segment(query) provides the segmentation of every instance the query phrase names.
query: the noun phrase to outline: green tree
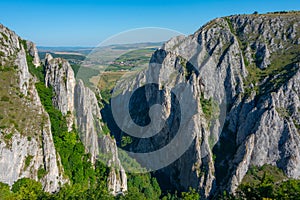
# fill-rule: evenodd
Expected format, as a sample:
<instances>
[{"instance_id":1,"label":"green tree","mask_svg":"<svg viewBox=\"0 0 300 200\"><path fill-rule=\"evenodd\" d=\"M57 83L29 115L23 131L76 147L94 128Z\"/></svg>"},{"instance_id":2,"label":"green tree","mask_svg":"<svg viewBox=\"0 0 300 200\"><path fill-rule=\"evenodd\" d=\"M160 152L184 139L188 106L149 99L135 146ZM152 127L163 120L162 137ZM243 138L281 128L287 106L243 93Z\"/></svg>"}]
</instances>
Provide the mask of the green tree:
<instances>
[{"instance_id":1,"label":"green tree","mask_svg":"<svg viewBox=\"0 0 300 200\"><path fill-rule=\"evenodd\" d=\"M152 200L159 199L161 195L161 191L157 181L154 177L153 179L149 173L147 174L128 174L128 191L124 197L119 197L120 199L124 199L128 200L133 199L148 199Z\"/></svg>"},{"instance_id":2,"label":"green tree","mask_svg":"<svg viewBox=\"0 0 300 200\"><path fill-rule=\"evenodd\" d=\"M41 183L28 178L22 178L15 182L12 187L12 191L16 194L17 198L18 199L27 200L31 200L42 199L45 195L45 193L43 192Z\"/></svg>"},{"instance_id":3,"label":"green tree","mask_svg":"<svg viewBox=\"0 0 300 200\"><path fill-rule=\"evenodd\" d=\"M10 188L8 184L5 184L0 182L0 199L3 200L11 200L16 199L16 195L10 191Z\"/></svg>"},{"instance_id":4,"label":"green tree","mask_svg":"<svg viewBox=\"0 0 300 200\"><path fill-rule=\"evenodd\" d=\"M188 192L182 192L181 195L183 200L196 200L200 199L200 196L195 189L191 188L190 187Z\"/></svg>"},{"instance_id":5,"label":"green tree","mask_svg":"<svg viewBox=\"0 0 300 200\"><path fill-rule=\"evenodd\" d=\"M300 195L300 180L289 180L284 182L283 182L280 184L278 189L276 189L276 199L299 199Z\"/></svg>"}]
</instances>

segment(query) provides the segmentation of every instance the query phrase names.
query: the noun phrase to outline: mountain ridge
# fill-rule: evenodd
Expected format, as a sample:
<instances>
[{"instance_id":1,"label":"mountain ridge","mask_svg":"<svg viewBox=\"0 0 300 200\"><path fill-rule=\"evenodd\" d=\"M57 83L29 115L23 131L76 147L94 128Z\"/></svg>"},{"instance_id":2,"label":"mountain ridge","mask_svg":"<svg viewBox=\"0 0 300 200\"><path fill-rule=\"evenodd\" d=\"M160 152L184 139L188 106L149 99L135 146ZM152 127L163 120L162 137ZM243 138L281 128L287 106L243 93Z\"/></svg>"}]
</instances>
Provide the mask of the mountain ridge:
<instances>
[{"instance_id":1,"label":"mountain ridge","mask_svg":"<svg viewBox=\"0 0 300 200\"><path fill-rule=\"evenodd\" d=\"M118 98L127 98L126 93L135 89L144 84L146 80L158 80L158 84L168 93L172 88L181 83L188 83L190 88L195 88L194 98L203 104L197 107L197 119L192 119L194 124L186 134L196 135L194 142L188 151L174 163L164 169L158 170L157 177L159 181L167 183L175 190L187 190L191 186L198 189L202 196L209 198L224 190L234 193L251 165L260 166L267 164L274 165L282 169L291 178L299 178L299 136L298 132L299 114L299 59L297 55L299 51L299 12L281 14L277 13L262 15L236 15L213 20L202 27L192 35L176 37L165 43L161 49L156 51L151 59L149 68L140 74L138 79L123 83L125 90ZM161 135L148 141L142 140L134 140L132 147L136 151L147 152L147 148L151 146L163 146L168 143ZM211 98L218 103L219 111L223 118L217 119L211 124L205 116L204 104ZM170 102L165 100L163 113L169 113ZM164 134L172 138L174 133L165 130ZM172 77L173 71L179 75ZM208 152L207 156L203 157L203 152ZM190 64L194 68L187 68ZM124 134L121 130L118 134ZM122 108L122 104L117 105ZM170 124L170 128L175 124ZM273 124L274 128L268 124Z\"/></svg>"},{"instance_id":2,"label":"mountain ridge","mask_svg":"<svg viewBox=\"0 0 300 200\"><path fill-rule=\"evenodd\" d=\"M159 183L168 186L165 190L189 191L190 186L204 198L216 198L224 191L234 194L239 190L239 186L252 166L272 165L282 170L288 178L300 179L300 116L299 112L300 104L300 42L299 31L300 11L290 13L278 13L229 16L213 20L202 27L193 34L186 37L181 36L170 39L154 52L148 69L139 73L135 79L126 80L121 83L124 92L113 98L124 98L129 92L142 86L147 82L157 81L162 93L162 113L165 118L170 118L169 126L150 140L133 139L127 148L139 152L147 152L159 147L167 145L176 135L172 128L177 126L179 107L173 107L175 102L171 97L171 90L180 84L186 84L185 90L192 94L191 99L198 103L195 108L196 113L188 123L186 134L194 138L189 149L173 163L153 173ZM96 94L81 82L76 82L72 68L66 60L59 58L54 58L47 54L43 70L39 65L40 61L35 45L18 37L15 33L1 25L0 68L3 83L0 104L1 108L0 161L0 181L11 185L20 178L28 177L41 182L46 192L57 192L61 186L71 182L73 176L65 177L64 173L70 173L70 169L63 167L69 160L58 153L63 151L54 144L61 138L74 142L77 149L83 145L84 162L97 165L97 158L106 153L113 154L106 163L111 169L107 171L108 189L113 195L127 192L127 178L126 171L119 159L118 150L122 136L129 136L120 130L114 129L115 139L108 135L97 135L102 132L103 120L110 123L109 117L101 113ZM52 117L40 93L41 89L49 92L52 106L58 110L65 124L69 138L58 135L53 129ZM18 116L14 111L18 103L24 107L17 112L28 114ZM144 100L137 98L133 103L141 104L143 109L147 110ZM137 120L142 124L146 118L137 116ZM127 105L117 104L120 109L127 109ZM38 121L30 125L25 118L30 121ZM39 80L42 87L35 85ZM110 128L116 125L107 123Z\"/></svg>"}]
</instances>

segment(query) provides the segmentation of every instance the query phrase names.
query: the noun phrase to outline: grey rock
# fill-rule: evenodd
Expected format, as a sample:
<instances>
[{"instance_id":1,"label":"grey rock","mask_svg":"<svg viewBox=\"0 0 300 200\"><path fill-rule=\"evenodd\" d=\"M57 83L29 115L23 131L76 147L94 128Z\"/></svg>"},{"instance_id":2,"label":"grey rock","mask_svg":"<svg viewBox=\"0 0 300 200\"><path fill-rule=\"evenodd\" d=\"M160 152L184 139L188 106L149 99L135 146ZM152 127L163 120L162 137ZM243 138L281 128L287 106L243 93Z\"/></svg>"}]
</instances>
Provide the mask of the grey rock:
<instances>
[{"instance_id":1,"label":"grey rock","mask_svg":"<svg viewBox=\"0 0 300 200\"><path fill-rule=\"evenodd\" d=\"M0 181L11 185L20 178L27 177L41 182L45 191L50 192L57 192L61 186L69 180L63 179L63 171L60 163L60 159L55 149L51 132L51 126L49 118L42 105L36 89L34 80L28 70L26 58L26 53L23 45L23 41L13 32L0 24L0 32L1 40L0 51L5 53L1 58L1 65L12 68L15 66L16 71L12 71L11 74L16 74L16 83L8 83L9 87L1 86L9 92L13 96L13 90L19 90L21 94L16 100L20 102L19 115L26 114L26 119L16 120L14 125L7 126L0 129ZM24 130L19 130L18 126L31 117L34 117L28 126L24 127ZM38 170L43 168L46 172L45 176L38 179ZM17 111L10 109L6 115ZM4 137L10 133L11 137ZM24 41L28 44L31 43Z\"/></svg>"},{"instance_id":2,"label":"grey rock","mask_svg":"<svg viewBox=\"0 0 300 200\"><path fill-rule=\"evenodd\" d=\"M81 79L76 86L74 96L76 112L76 122L80 135L81 140L89 153L91 153L92 157L92 163L95 163L96 158L99 153L98 134L102 132L100 121L101 117L100 111L97 100L95 95L89 88L85 87Z\"/></svg>"},{"instance_id":3,"label":"grey rock","mask_svg":"<svg viewBox=\"0 0 300 200\"><path fill-rule=\"evenodd\" d=\"M28 53L33 57L33 61L32 61L35 66L35 67L39 67L41 64L40 57L39 59L38 51L36 45L32 42L30 41L26 41Z\"/></svg>"},{"instance_id":4,"label":"grey rock","mask_svg":"<svg viewBox=\"0 0 300 200\"><path fill-rule=\"evenodd\" d=\"M116 144L114 139L107 135L104 135L101 126L101 118L100 109L98 105L98 101L93 91L87 87L85 87L83 83L80 79L75 88L74 98L75 104L74 102L76 113L76 122L80 135L81 140L86 148L87 152L91 153L92 157L91 162L94 164L100 153L101 154L107 155L108 159L102 160L110 167L110 171L108 179L108 187L112 194L116 195L123 192L127 191L127 179L125 171L120 162L118 156L118 152Z\"/></svg>"},{"instance_id":5,"label":"grey rock","mask_svg":"<svg viewBox=\"0 0 300 200\"><path fill-rule=\"evenodd\" d=\"M217 105L215 109L218 118L210 120L204 117L203 108L199 105L196 116L191 121L186 133L196 136L193 143L186 153L171 165L158 171L158 178L162 176L171 184L173 189L186 190L191 186L200 191L204 197L214 196L215 192L225 190L234 193L251 165L261 166L265 164L273 165L283 169L288 177L299 179L300 162L299 153L300 144L299 125L299 103L300 91L299 56L294 58L284 57L286 53L293 56L299 54L299 23L300 17L299 13L260 15L239 15L216 19L208 23L193 34L186 37L179 36L172 39L164 44L161 49L157 50L151 58L149 68L139 74L137 78L123 83L121 88L125 90L120 95L125 95L129 91L141 86L146 80L157 82L167 91L182 83L189 83L189 87L193 88L194 95L189 97L201 102L201 94L206 99L212 98ZM172 132L166 130L164 135L149 141L140 140L133 145L135 150L147 152L154 146L165 146L173 136ZM265 70L272 67L280 70L276 71L270 70L264 79L257 82L247 82L252 72L248 70L255 69L256 73L260 70ZM166 116L173 116L168 109L170 103L167 95L162 112ZM194 71L188 72L186 67L182 65L182 60L186 60L194 67ZM190 74L190 79L184 78ZM176 124L170 123L170 128ZM123 104L119 100L121 109ZM283 61L281 65L277 63Z\"/></svg>"},{"instance_id":6,"label":"grey rock","mask_svg":"<svg viewBox=\"0 0 300 200\"><path fill-rule=\"evenodd\" d=\"M100 152L105 155L111 155L107 160L106 159L108 167L111 169L108 176L108 189L115 195L126 192L127 190L127 178L126 173L118 157L118 149L116 143L116 141L109 136L107 135L103 135L99 141L99 144Z\"/></svg>"},{"instance_id":7,"label":"grey rock","mask_svg":"<svg viewBox=\"0 0 300 200\"><path fill-rule=\"evenodd\" d=\"M46 54L45 63L45 73L46 71L45 79L45 83L47 87L52 86L55 96L53 99L53 103L55 107L56 107L61 111L63 115L67 115L68 129L71 132L74 121L73 113L74 109L74 92L76 81L74 77L74 73L70 65L66 60L59 58L53 58L50 54Z\"/></svg>"},{"instance_id":8,"label":"grey rock","mask_svg":"<svg viewBox=\"0 0 300 200\"><path fill-rule=\"evenodd\" d=\"M91 161L94 165L100 154L108 154L112 157L105 161L110 168L111 166L108 182L108 188L114 195L127 191L127 180L125 171L119 161L117 148L114 140L109 137L111 136L100 136L104 134L102 130L100 107L99 109L98 101L94 92L83 84L83 83L80 79L77 84L76 82L73 71L68 61L60 58L53 58L50 54L46 54L45 63L45 70L46 74L45 79L46 86L52 87L55 95L53 99L53 103L67 118L68 128L70 132L74 125L78 128L80 138L84 145L87 152L91 154Z\"/></svg>"}]
</instances>

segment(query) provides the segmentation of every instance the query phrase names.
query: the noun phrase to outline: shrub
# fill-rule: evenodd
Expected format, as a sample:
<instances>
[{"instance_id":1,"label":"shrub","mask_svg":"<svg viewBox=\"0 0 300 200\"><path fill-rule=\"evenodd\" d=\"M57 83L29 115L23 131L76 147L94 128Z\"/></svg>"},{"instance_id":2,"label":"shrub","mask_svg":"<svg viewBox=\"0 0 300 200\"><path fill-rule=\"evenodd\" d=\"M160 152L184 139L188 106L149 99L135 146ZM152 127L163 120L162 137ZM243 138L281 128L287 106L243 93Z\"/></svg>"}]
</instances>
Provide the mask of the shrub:
<instances>
[{"instance_id":1,"label":"shrub","mask_svg":"<svg viewBox=\"0 0 300 200\"><path fill-rule=\"evenodd\" d=\"M2 101L8 102L9 101L9 97L7 96L2 96L1 98L1 102Z\"/></svg>"},{"instance_id":2,"label":"shrub","mask_svg":"<svg viewBox=\"0 0 300 200\"><path fill-rule=\"evenodd\" d=\"M12 138L13 134L11 133L7 134L4 136L5 141L6 140L10 140Z\"/></svg>"},{"instance_id":3,"label":"shrub","mask_svg":"<svg viewBox=\"0 0 300 200\"><path fill-rule=\"evenodd\" d=\"M42 198L44 194L41 183L38 182L27 178L22 178L15 182L12 187L12 191L17 194L19 198L16 199L31 199L33 200L38 199L42 199Z\"/></svg>"},{"instance_id":4,"label":"shrub","mask_svg":"<svg viewBox=\"0 0 300 200\"><path fill-rule=\"evenodd\" d=\"M32 155L28 155L25 159L25 164L24 169L26 169L30 164L33 157Z\"/></svg>"},{"instance_id":5,"label":"shrub","mask_svg":"<svg viewBox=\"0 0 300 200\"><path fill-rule=\"evenodd\" d=\"M47 171L43 168L45 167L41 167L40 169L39 167L38 174L38 179L40 179L44 177L47 173Z\"/></svg>"}]
</instances>

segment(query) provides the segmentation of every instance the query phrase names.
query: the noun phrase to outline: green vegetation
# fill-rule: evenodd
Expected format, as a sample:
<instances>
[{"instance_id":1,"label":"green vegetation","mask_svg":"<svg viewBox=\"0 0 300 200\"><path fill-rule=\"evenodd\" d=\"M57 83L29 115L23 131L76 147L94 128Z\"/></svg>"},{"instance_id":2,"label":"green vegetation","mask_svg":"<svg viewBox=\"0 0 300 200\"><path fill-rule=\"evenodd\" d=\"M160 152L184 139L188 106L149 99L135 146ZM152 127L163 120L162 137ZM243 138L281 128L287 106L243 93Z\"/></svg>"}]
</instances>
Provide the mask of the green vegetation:
<instances>
[{"instance_id":1,"label":"green vegetation","mask_svg":"<svg viewBox=\"0 0 300 200\"><path fill-rule=\"evenodd\" d=\"M101 197L111 197L107 189L107 179L108 171L107 167L99 162L94 169L90 161L90 154L86 154L84 147L75 129L71 132L67 132L66 119L62 114L62 113L53 106L52 101L53 93L51 88L46 88L43 82L37 82L36 87L42 103L49 115L51 123L51 128L53 136L55 147L61 158L61 160L64 170L64 174L69 177L71 184L70 186L64 186L62 190L53 197L60 199L65 199L69 198L73 199L78 197L87 198L87 195L95 195ZM40 178L44 176L45 172L42 167L38 172L38 177ZM99 178L98 175L102 175Z\"/></svg>"},{"instance_id":2,"label":"green vegetation","mask_svg":"<svg viewBox=\"0 0 300 200\"><path fill-rule=\"evenodd\" d=\"M209 121L213 120L219 113L219 109L218 104L214 101L212 97L208 98L210 99L205 99L204 96L203 92L200 97L200 102L205 118Z\"/></svg>"},{"instance_id":3,"label":"green vegetation","mask_svg":"<svg viewBox=\"0 0 300 200\"><path fill-rule=\"evenodd\" d=\"M74 76L76 77L78 72L80 68L80 65L76 64L72 64L71 66L74 72Z\"/></svg>"},{"instance_id":4,"label":"green vegetation","mask_svg":"<svg viewBox=\"0 0 300 200\"><path fill-rule=\"evenodd\" d=\"M8 133L10 134L6 134L4 137L5 140L10 140L12 138L13 134L14 133Z\"/></svg>"},{"instance_id":5,"label":"green vegetation","mask_svg":"<svg viewBox=\"0 0 300 200\"><path fill-rule=\"evenodd\" d=\"M37 77L38 80L43 82L44 80L44 70L42 66L36 67L34 67L36 66L32 64L33 60L32 56L27 53L27 57L28 69L31 74Z\"/></svg>"},{"instance_id":6,"label":"green vegetation","mask_svg":"<svg viewBox=\"0 0 300 200\"><path fill-rule=\"evenodd\" d=\"M281 117L287 119L291 116L290 112L286 109L282 107L278 107L280 108L276 108L276 110Z\"/></svg>"},{"instance_id":7,"label":"green vegetation","mask_svg":"<svg viewBox=\"0 0 300 200\"><path fill-rule=\"evenodd\" d=\"M0 72L8 72L12 70L12 68L10 67L4 66L0 66Z\"/></svg>"},{"instance_id":8,"label":"green vegetation","mask_svg":"<svg viewBox=\"0 0 300 200\"><path fill-rule=\"evenodd\" d=\"M38 171L38 179L42 179L47 173L47 171L43 168L45 167L41 166Z\"/></svg>"},{"instance_id":9,"label":"green vegetation","mask_svg":"<svg viewBox=\"0 0 300 200\"><path fill-rule=\"evenodd\" d=\"M136 199L140 200L153 199L159 199L161 192L160 188L155 178L151 178L150 174L129 174L128 177L128 191L126 195L124 196L120 196L119 200L129 200Z\"/></svg>"},{"instance_id":10,"label":"green vegetation","mask_svg":"<svg viewBox=\"0 0 300 200\"><path fill-rule=\"evenodd\" d=\"M132 138L129 136L122 136L121 143L121 147L124 147L132 143Z\"/></svg>"},{"instance_id":11,"label":"green vegetation","mask_svg":"<svg viewBox=\"0 0 300 200\"><path fill-rule=\"evenodd\" d=\"M114 63L110 65L106 68L106 71L113 71L132 70L136 70L133 68L138 67L143 67L147 65L148 65L149 62L153 52L157 49L155 48L143 48L145 49L140 49L134 50L127 52L114 60Z\"/></svg>"},{"instance_id":12,"label":"green vegetation","mask_svg":"<svg viewBox=\"0 0 300 200\"><path fill-rule=\"evenodd\" d=\"M25 159L25 164L24 169L28 169L27 168L30 164L33 158L33 156L32 155L28 155Z\"/></svg>"},{"instance_id":13,"label":"green vegetation","mask_svg":"<svg viewBox=\"0 0 300 200\"><path fill-rule=\"evenodd\" d=\"M246 87L245 93L247 96L250 95L252 90L256 91L257 95L260 95L271 92L277 89L296 73L297 69L296 65L293 62L289 64L285 65L287 61L285 62L279 62L283 64L281 65L276 62L268 67L268 68L262 70L256 66L251 66L247 67L248 73L248 74L247 78L244 83ZM253 88L249 87L250 84L252 84Z\"/></svg>"},{"instance_id":14,"label":"green vegetation","mask_svg":"<svg viewBox=\"0 0 300 200\"><path fill-rule=\"evenodd\" d=\"M83 61L86 57L78 52L75 51L75 52L68 51L60 52L61 53L49 51L47 52L43 51L45 52L39 52L39 57L41 58L45 58L46 54L50 52L54 59L55 58L62 58L67 60L71 63L69 64L77 64L81 61ZM65 54L63 53L65 52Z\"/></svg>"},{"instance_id":15,"label":"green vegetation","mask_svg":"<svg viewBox=\"0 0 300 200\"><path fill-rule=\"evenodd\" d=\"M100 93L103 101L108 104L111 97L111 92L114 88L116 84L116 82L126 73L124 72L105 72L101 73L98 83L95 84L98 84L98 88L100 89Z\"/></svg>"},{"instance_id":16,"label":"green vegetation","mask_svg":"<svg viewBox=\"0 0 300 200\"><path fill-rule=\"evenodd\" d=\"M69 61L76 60L83 61L86 57L83 55L75 54L77 53L73 54L69 53L67 54L59 53L61 54L52 53L51 55L55 58L57 57L65 59Z\"/></svg>"},{"instance_id":17,"label":"green vegetation","mask_svg":"<svg viewBox=\"0 0 300 200\"><path fill-rule=\"evenodd\" d=\"M182 195L182 200L195 200L200 199L200 197L199 193L197 193L195 189L191 188L190 187L189 192L182 192L181 197Z\"/></svg>"},{"instance_id":18,"label":"green vegetation","mask_svg":"<svg viewBox=\"0 0 300 200\"><path fill-rule=\"evenodd\" d=\"M181 66L182 66L184 71L183 70L186 80L188 81L190 78L192 74L193 73L198 74L198 73L192 64L183 58L181 57L179 57L179 61Z\"/></svg>"},{"instance_id":19,"label":"green vegetation","mask_svg":"<svg viewBox=\"0 0 300 200\"><path fill-rule=\"evenodd\" d=\"M80 66L82 67L79 67L76 73L76 79L81 79L84 83L85 85L90 87L93 86L92 82L90 82L90 80L91 78L99 75L100 73L101 72L97 69L92 68L88 67ZM75 68L77 68L76 66Z\"/></svg>"},{"instance_id":20,"label":"green vegetation","mask_svg":"<svg viewBox=\"0 0 300 200\"><path fill-rule=\"evenodd\" d=\"M36 67L35 66L33 63L33 58L29 53L27 47L26 41L20 39L21 43L23 46L25 50L26 54L26 58L29 72L33 75L39 80L37 81L42 81L43 83L44 79L44 70L42 66Z\"/></svg>"},{"instance_id":21,"label":"green vegetation","mask_svg":"<svg viewBox=\"0 0 300 200\"><path fill-rule=\"evenodd\" d=\"M103 134L108 135L110 134L110 131L106 123L103 123L102 128Z\"/></svg>"},{"instance_id":22,"label":"green vegetation","mask_svg":"<svg viewBox=\"0 0 300 200\"><path fill-rule=\"evenodd\" d=\"M108 89L103 89L105 90L101 90L100 93L103 101L107 104L108 104L111 97L111 91Z\"/></svg>"},{"instance_id":23,"label":"green vegetation","mask_svg":"<svg viewBox=\"0 0 300 200\"><path fill-rule=\"evenodd\" d=\"M50 118L51 124L51 129L53 136L55 147L60 156L62 164L64 169L64 173L71 181L70 185L66 185L56 194L50 195L43 192L40 194L40 185L31 180L26 179L16 184L19 186L14 186L13 193L19 194L18 192L23 190L23 184L29 187L34 187L31 196L25 192L21 199L40 199L46 197L52 199L113 199L107 188L107 180L109 169L102 163L98 161L97 162L94 169L90 161L90 154L86 154L85 150L76 130L74 128L72 132L67 132L66 119L60 111L53 106L52 101L53 93L52 88L47 88L44 83L44 73L42 68L36 68L32 65L32 57L28 56L27 60L31 66L30 71L33 75L37 77L39 82L36 83L36 87L42 103ZM144 197L148 199L158 199L161 193L155 178L151 178L150 174L145 174L143 175L130 175L128 190L129 190L128 195L116 197L120 199L133 199L130 197ZM46 175L47 172L42 165L38 171L38 178L41 179ZM105 123L103 129L104 134L109 134L110 131ZM88 68L87 70L88 74L83 74L87 79L90 75L94 75ZM25 162L28 167L32 158L32 157L27 157ZM86 69L77 67L77 71ZM76 69L76 65L72 67ZM120 77L118 73L116 77Z\"/></svg>"},{"instance_id":24,"label":"green vegetation","mask_svg":"<svg viewBox=\"0 0 300 200\"><path fill-rule=\"evenodd\" d=\"M19 83L15 80L19 80L19 76L17 72L18 67L13 65L6 65L0 68L0 105L1 115L2 121L1 119L0 125L1 129L10 128L8 127L13 127L19 131L19 133L28 136L37 134L36 129L37 126L40 127L38 120L39 116L37 116L36 112L28 102L30 99L30 95L26 96L20 91Z\"/></svg>"},{"instance_id":25,"label":"green vegetation","mask_svg":"<svg viewBox=\"0 0 300 200\"><path fill-rule=\"evenodd\" d=\"M206 99L204 98L204 94L201 94L200 99L201 106L206 119L209 120L210 120L213 113L213 102L212 98Z\"/></svg>"},{"instance_id":26,"label":"green vegetation","mask_svg":"<svg viewBox=\"0 0 300 200\"><path fill-rule=\"evenodd\" d=\"M46 88L43 83L39 82L36 85L41 101L49 115L51 123L51 128L53 136L56 149L59 152L64 169L65 174L70 178L73 183L78 183L87 184L91 181L93 182L95 178L93 172L91 164L89 161L91 155L85 154L84 147L80 140L76 130L69 132L67 131L66 120L64 116L62 116L61 112L55 108L52 104L52 98L53 94L51 88Z\"/></svg>"},{"instance_id":27,"label":"green vegetation","mask_svg":"<svg viewBox=\"0 0 300 200\"><path fill-rule=\"evenodd\" d=\"M185 192L177 193L177 191L176 191L173 193L169 193L165 194L162 198L159 199L166 200L197 200L201 199L200 196L200 195L195 189L191 188L189 188L189 191Z\"/></svg>"},{"instance_id":28,"label":"green vegetation","mask_svg":"<svg viewBox=\"0 0 300 200\"><path fill-rule=\"evenodd\" d=\"M261 167L252 167L248 172L239 188L237 192L237 198L256 199L262 199L266 198L275 199L298 199L300 192L300 180L294 180L290 179L288 180L281 170L273 166L265 165Z\"/></svg>"},{"instance_id":29,"label":"green vegetation","mask_svg":"<svg viewBox=\"0 0 300 200\"><path fill-rule=\"evenodd\" d=\"M9 97L7 96L2 96L1 99L1 101L5 101L8 102L9 101Z\"/></svg>"},{"instance_id":30,"label":"green vegetation","mask_svg":"<svg viewBox=\"0 0 300 200\"><path fill-rule=\"evenodd\" d=\"M44 192L43 192L41 183L35 181L27 178L22 178L15 182L12 187L12 192L13 192L16 199L38 199L43 199L44 195Z\"/></svg>"},{"instance_id":31,"label":"green vegetation","mask_svg":"<svg viewBox=\"0 0 300 200\"><path fill-rule=\"evenodd\" d=\"M283 171L276 167L271 165L263 165L262 167L252 166L248 171L242 182L242 184L253 184L255 185L260 183L262 178L266 175L272 175L275 182L281 181L287 178L284 174Z\"/></svg>"},{"instance_id":32,"label":"green vegetation","mask_svg":"<svg viewBox=\"0 0 300 200\"><path fill-rule=\"evenodd\" d=\"M231 21L227 16L224 18L228 24L231 33L235 35L237 40L242 51L243 60L248 72L248 77L244 80L245 92L245 97L249 96L254 90L258 97L263 94L271 92L277 89L289 79L297 70L294 64L300 60L299 53L300 49L299 45L292 43L288 44L284 44L285 46L284 50L278 50L277 52L273 52L270 59L271 64L264 69L259 68L264 58L262 54L257 51L254 46L250 46L253 62L249 62L245 55L246 51L250 44L258 41L262 41L264 39L257 33L251 33L248 35L243 31L244 27L242 27L235 29ZM279 11L279 12L269 13L265 15L276 15L280 14L293 15L296 13L294 12ZM255 12L254 15L259 14Z\"/></svg>"},{"instance_id":33,"label":"green vegetation","mask_svg":"<svg viewBox=\"0 0 300 200\"><path fill-rule=\"evenodd\" d=\"M232 23L228 17L225 17L225 19L229 27L231 33L235 35L236 35L236 32L232 24Z\"/></svg>"},{"instance_id":34,"label":"green vegetation","mask_svg":"<svg viewBox=\"0 0 300 200\"><path fill-rule=\"evenodd\" d=\"M0 199L3 200L11 200L16 199L16 195L10 191L10 186L7 184L3 184L5 183L0 182Z\"/></svg>"},{"instance_id":35,"label":"green vegetation","mask_svg":"<svg viewBox=\"0 0 300 200\"><path fill-rule=\"evenodd\" d=\"M82 143L79 138L77 131L74 128L72 132L68 132L66 123L66 119L59 110L54 107L52 103L53 92L51 88L47 88L43 82L44 78L43 71L33 71L31 68L30 72L38 78L40 82L36 83L36 87L42 103L45 109L49 115L51 123L51 129L53 136L55 147L60 156L61 160L64 170L64 174L69 178L71 182L71 186L66 186L56 195L60 197L72 197L72 195L82 195L87 192L92 188L103 188L98 192L101 192L101 195L109 195L107 189L106 182L107 176L105 173L107 172L107 168L103 165L101 163L97 163L95 170L90 161L90 154L85 154L85 149ZM42 178L47 172L43 167L38 170L38 179ZM100 178L96 176L101 173L102 177Z\"/></svg>"},{"instance_id":36,"label":"green vegetation","mask_svg":"<svg viewBox=\"0 0 300 200\"><path fill-rule=\"evenodd\" d=\"M4 40L8 41L8 36L2 32L1 33L1 34L4 39Z\"/></svg>"},{"instance_id":37,"label":"green vegetation","mask_svg":"<svg viewBox=\"0 0 300 200\"><path fill-rule=\"evenodd\" d=\"M140 164L134 159L128 155L126 151L120 150L122 151L118 151L118 155L120 160L122 164L125 169L128 169L128 171L131 171L136 172L134 171L140 172L144 170L142 169ZM146 169L145 172L146 174Z\"/></svg>"},{"instance_id":38,"label":"green vegetation","mask_svg":"<svg viewBox=\"0 0 300 200\"><path fill-rule=\"evenodd\" d=\"M295 63L300 61L299 53L300 49L299 45L292 43L286 43L284 50L280 50L272 53L270 58L271 64L264 69L259 68L263 60L263 56L255 49L255 46L250 46L253 62L249 63L249 62L246 58L245 53L250 44L256 41L261 40L260 35L252 33L249 35L245 35L243 31L243 27L241 27L237 30L234 30L232 25L229 19L225 18L230 28L231 32L237 36L238 41L241 48L244 61L246 67L248 72L248 77L244 80L245 92L245 96L249 96L253 90L255 91L258 97L263 94L269 93L276 90L286 82L290 78L296 73L297 69ZM294 14L289 12L286 14Z\"/></svg>"},{"instance_id":39,"label":"green vegetation","mask_svg":"<svg viewBox=\"0 0 300 200\"><path fill-rule=\"evenodd\" d=\"M269 12L265 15L275 15L282 14L280 15L285 14L290 15L299 14L299 11L296 11L293 10L289 11L281 11Z\"/></svg>"},{"instance_id":40,"label":"green vegetation","mask_svg":"<svg viewBox=\"0 0 300 200\"><path fill-rule=\"evenodd\" d=\"M5 134L4 137L4 141L8 147L11 147L12 143L12 139L11 141L13 134L14 133L7 133L9 134ZM18 127L18 125L14 122L13 123L17 125L14 125ZM5 128L5 126L1 127L0 128Z\"/></svg>"}]
</instances>

